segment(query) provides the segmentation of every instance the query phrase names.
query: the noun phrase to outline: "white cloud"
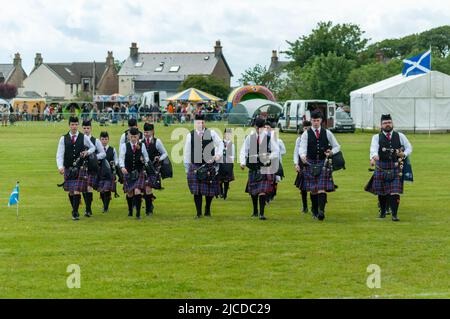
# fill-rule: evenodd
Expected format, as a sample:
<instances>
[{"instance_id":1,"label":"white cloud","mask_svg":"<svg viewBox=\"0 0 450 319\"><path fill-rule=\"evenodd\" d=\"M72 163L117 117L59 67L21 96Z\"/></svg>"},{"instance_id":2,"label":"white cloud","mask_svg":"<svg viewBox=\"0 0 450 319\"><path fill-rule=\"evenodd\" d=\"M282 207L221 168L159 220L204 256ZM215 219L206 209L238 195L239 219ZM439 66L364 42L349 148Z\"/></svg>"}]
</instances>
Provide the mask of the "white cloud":
<instances>
[{"instance_id":1,"label":"white cloud","mask_svg":"<svg viewBox=\"0 0 450 319\"><path fill-rule=\"evenodd\" d=\"M26 71L31 71L36 51L42 53L45 61L58 62L105 60L107 50L113 50L116 58L125 59L128 55L130 42L137 42L141 51L212 51L215 40L220 39L224 48L224 53L235 75L234 83L245 69L258 63L268 66L272 49L283 50L288 48L285 40L294 40L302 35L308 34L318 21L349 22L359 24L372 41L403 36L448 23L450 16L450 9L444 1L429 0L425 2L417 0L401 1L384 0L374 1L333 1L317 0L311 1L279 0L275 2L268 0L229 0L203 1L199 0L181 1L170 0L160 1L136 0L132 2L115 0L106 1L96 0L45 0L18 0L2 4L3 15L0 24L2 35L0 43L0 63L8 63L15 52L21 53Z\"/></svg>"}]
</instances>

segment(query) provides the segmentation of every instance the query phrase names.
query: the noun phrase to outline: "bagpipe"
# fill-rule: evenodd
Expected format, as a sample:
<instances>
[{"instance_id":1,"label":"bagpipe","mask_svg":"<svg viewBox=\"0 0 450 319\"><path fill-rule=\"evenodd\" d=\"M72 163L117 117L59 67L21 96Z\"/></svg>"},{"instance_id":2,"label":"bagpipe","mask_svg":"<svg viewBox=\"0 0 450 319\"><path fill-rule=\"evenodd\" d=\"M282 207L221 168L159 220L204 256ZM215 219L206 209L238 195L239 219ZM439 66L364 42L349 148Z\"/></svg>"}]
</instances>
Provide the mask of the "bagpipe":
<instances>
[{"instance_id":1,"label":"bagpipe","mask_svg":"<svg viewBox=\"0 0 450 319\"><path fill-rule=\"evenodd\" d=\"M142 157L141 159L144 166L144 172L146 176L147 179L151 176L156 176L155 181L156 185L152 185L154 189L163 189L162 185L161 184L161 172L160 174L161 165L159 160L154 160L152 163L151 161L147 162L146 163Z\"/></svg>"},{"instance_id":2,"label":"bagpipe","mask_svg":"<svg viewBox=\"0 0 450 319\"><path fill-rule=\"evenodd\" d=\"M213 163L205 163L201 165L201 166L194 170L194 172L198 180L203 181L210 183L214 182L217 178L218 174L218 168L216 164L217 163L211 162Z\"/></svg>"},{"instance_id":3,"label":"bagpipe","mask_svg":"<svg viewBox=\"0 0 450 319\"><path fill-rule=\"evenodd\" d=\"M81 153L80 156L73 162L72 166L68 167L68 173L67 178L73 180L73 179L77 179L79 175L79 171L82 166L83 166L85 158L81 156ZM63 187L65 183L65 179L62 184L57 184L57 187Z\"/></svg>"}]
</instances>

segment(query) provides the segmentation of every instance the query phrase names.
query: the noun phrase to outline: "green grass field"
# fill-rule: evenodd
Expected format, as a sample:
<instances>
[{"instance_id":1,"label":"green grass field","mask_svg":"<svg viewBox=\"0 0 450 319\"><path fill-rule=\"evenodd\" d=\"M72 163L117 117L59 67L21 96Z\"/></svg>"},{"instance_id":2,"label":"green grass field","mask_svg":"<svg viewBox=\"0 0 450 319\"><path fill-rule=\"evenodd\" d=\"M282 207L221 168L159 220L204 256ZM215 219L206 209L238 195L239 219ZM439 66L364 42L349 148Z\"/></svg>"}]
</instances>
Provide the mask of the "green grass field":
<instances>
[{"instance_id":1,"label":"green grass field","mask_svg":"<svg viewBox=\"0 0 450 319\"><path fill-rule=\"evenodd\" d=\"M164 181L165 190L156 193L155 215L140 221L128 218L124 195L112 201L110 213L102 215L99 196L94 196L94 216L90 219L83 218L78 222L72 222L67 195L55 185L63 180L56 170L55 154L59 137L68 130L66 124L39 124L0 128L0 298L356 298L370 298L376 295L387 298L450 298L449 259L450 252L450 135L408 135L414 149L411 159L415 176L414 184L406 184L399 211L400 223L377 219L376 197L362 190L369 177L368 151L372 133L336 134L347 161L347 170L336 172L334 178L340 189L329 196L325 222L320 222L300 213L300 196L293 184L295 176L291 160L296 134L280 134L289 152L284 158L286 178L280 184L277 198L267 210L267 222L251 219L251 199L244 192L247 171L243 172L235 166L236 181L232 182L228 200L214 199L211 219L194 220L195 207L187 186L182 164L174 165L175 178ZM81 268L81 289L67 289L68 264L78 264ZM366 284L370 263L381 266L381 289L369 289ZM8 199L16 180L20 180L20 219L16 221L16 209L7 207ZM157 125L157 136L162 138L169 151L176 142L169 141L172 128ZM113 146L117 147L120 135L125 129L121 126L108 126ZM103 128L94 125L94 136Z\"/></svg>"}]
</instances>

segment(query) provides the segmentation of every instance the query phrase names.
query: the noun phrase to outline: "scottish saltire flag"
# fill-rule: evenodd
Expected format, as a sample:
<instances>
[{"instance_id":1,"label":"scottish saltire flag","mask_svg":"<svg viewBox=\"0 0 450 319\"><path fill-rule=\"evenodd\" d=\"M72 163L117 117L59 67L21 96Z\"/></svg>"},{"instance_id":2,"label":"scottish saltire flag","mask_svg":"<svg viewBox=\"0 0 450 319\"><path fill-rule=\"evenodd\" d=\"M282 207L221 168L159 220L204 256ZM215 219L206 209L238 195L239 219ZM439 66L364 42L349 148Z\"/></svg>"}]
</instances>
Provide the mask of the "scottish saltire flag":
<instances>
[{"instance_id":1,"label":"scottish saltire flag","mask_svg":"<svg viewBox=\"0 0 450 319\"><path fill-rule=\"evenodd\" d=\"M8 207L12 205L14 205L18 203L19 201L19 184L17 183L10 196L9 203L8 202Z\"/></svg>"},{"instance_id":2,"label":"scottish saltire flag","mask_svg":"<svg viewBox=\"0 0 450 319\"><path fill-rule=\"evenodd\" d=\"M402 74L406 77L419 74L427 73L431 71L431 49L426 52L408 59L404 59L403 62L403 67Z\"/></svg>"}]
</instances>

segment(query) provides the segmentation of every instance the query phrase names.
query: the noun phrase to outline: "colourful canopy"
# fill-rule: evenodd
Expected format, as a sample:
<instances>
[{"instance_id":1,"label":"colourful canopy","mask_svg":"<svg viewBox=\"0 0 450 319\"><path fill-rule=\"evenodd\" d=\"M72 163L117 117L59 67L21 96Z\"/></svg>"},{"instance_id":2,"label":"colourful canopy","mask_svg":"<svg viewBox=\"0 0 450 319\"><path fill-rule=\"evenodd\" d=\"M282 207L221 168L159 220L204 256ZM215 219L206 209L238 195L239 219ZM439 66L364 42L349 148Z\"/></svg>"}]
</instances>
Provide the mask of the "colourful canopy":
<instances>
[{"instance_id":1,"label":"colourful canopy","mask_svg":"<svg viewBox=\"0 0 450 319\"><path fill-rule=\"evenodd\" d=\"M171 97L166 99L168 101L182 101L197 102L220 101L221 99L208 93L202 91L194 88L190 88L188 89L183 91L179 93L178 93Z\"/></svg>"}]
</instances>

